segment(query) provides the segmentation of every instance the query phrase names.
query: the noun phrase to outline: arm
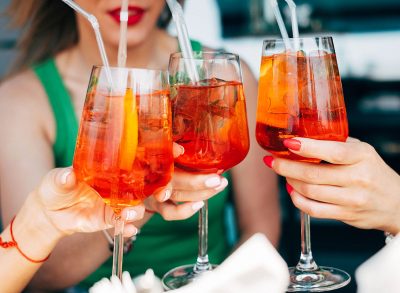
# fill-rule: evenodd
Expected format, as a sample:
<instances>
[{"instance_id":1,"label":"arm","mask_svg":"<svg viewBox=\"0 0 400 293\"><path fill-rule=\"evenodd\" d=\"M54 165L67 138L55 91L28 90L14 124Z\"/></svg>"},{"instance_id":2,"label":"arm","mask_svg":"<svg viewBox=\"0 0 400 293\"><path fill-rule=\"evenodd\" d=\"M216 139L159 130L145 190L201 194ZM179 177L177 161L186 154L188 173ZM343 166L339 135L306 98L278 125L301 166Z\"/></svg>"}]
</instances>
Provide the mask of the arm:
<instances>
[{"instance_id":1,"label":"arm","mask_svg":"<svg viewBox=\"0 0 400 293\"><path fill-rule=\"evenodd\" d=\"M275 174L263 166L261 159L266 152L258 144L255 138L256 115L257 99L257 83L251 72L247 65L242 63L247 110L247 114L249 127L250 145L250 149L248 154L244 161L232 169L233 186L235 197L235 201L241 233L241 241L245 240L255 233L258 232L264 233L269 239L273 245L277 246L279 241L280 233L280 213L277 177Z\"/></svg>"},{"instance_id":2,"label":"arm","mask_svg":"<svg viewBox=\"0 0 400 293\"><path fill-rule=\"evenodd\" d=\"M267 158L266 161L277 173L287 177L288 189L293 202L298 208L314 217L336 219L356 227L366 229L377 229L396 234L400 233L400 176L385 163L371 145L350 138L347 142L321 141L296 137L285 144L293 152L302 156L321 159L332 164L319 164L303 163L275 158Z\"/></svg>"},{"instance_id":3,"label":"arm","mask_svg":"<svg viewBox=\"0 0 400 293\"><path fill-rule=\"evenodd\" d=\"M3 244L7 242L15 245L0 248L0 291L4 293L21 292L32 277L46 259L59 240L65 236L77 232L92 232L112 227L113 210L104 204L95 191L85 184L77 182L71 168L53 170L47 174L38 188L30 194L15 218L1 235ZM129 222L142 218L144 213L143 205L122 210L122 217ZM126 223L125 236L131 236L138 230L130 223Z\"/></svg>"}]
</instances>

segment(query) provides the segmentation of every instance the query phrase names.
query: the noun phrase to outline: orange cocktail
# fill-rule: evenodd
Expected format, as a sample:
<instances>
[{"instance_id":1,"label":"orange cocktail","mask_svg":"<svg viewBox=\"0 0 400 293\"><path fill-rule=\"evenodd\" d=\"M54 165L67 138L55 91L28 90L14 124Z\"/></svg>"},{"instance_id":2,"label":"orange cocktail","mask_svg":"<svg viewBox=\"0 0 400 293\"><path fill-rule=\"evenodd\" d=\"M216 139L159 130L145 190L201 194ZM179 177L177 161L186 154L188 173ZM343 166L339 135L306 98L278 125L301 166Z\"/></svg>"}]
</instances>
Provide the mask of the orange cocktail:
<instances>
[{"instance_id":1,"label":"orange cocktail","mask_svg":"<svg viewBox=\"0 0 400 293\"><path fill-rule=\"evenodd\" d=\"M86 182L97 191L107 204L120 207L136 205L152 194L159 188L165 186L170 181L173 168L172 146L171 139L171 129L167 126L171 124L171 117L168 112L151 115L140 110L143 103L154 102L146 107L154 107L153 111L162 104L168 109L169 100L167 91L159 91L151 94L132 96L132 89L128 89L125 96L103 96L105 107L99 110L93 107L93 103L86 103L82 116L80 132L75 151L74 165L78 178ZM94 99L99 93L88 93L87 99Z\"/></svg>"},{"instance_id":2,"label":"orange cocktail","mask_svg":"<svg viewBox=\"0 0 400 293\"><path fill-rule=\"evenodd\" d=\"M173 99L173 140L185 148L185 153L174 161L176 166L189 172L210 173L220 173L231 168L243 160L249 149L247 126L246 109L242 82L211 79L202 81L203 85L180 85L175 87L176 95Z\"/></svg>"},{"instance_id":3,"label":"orange cocktail","mask_svg":"<svg viewBox=\"0 0 400 293\"><path fill-rule=\"evenodd\" d=\"M346 113L343 96L341 81L334 53L328 53L320 51L314 51L309 54L299 51L298 53L286 52L264 56L262 57L259 83L256 137L259 144L265 149L274 155L291 159L317 161L303 158L296 155L289 151L283 144L283 139L292 138L297 136L317 139L328 140L345 141L348 135L348 129Z\"/></svg>"}]
</instances>

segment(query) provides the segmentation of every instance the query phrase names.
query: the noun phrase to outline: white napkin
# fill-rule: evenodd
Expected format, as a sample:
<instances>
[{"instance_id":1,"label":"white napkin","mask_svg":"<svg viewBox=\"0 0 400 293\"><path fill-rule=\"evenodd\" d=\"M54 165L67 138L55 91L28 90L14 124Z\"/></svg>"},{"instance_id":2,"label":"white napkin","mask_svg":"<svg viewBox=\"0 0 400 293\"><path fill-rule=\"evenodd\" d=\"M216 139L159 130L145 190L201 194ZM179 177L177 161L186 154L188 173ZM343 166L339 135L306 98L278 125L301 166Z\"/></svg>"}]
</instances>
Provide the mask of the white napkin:
<instances>
[{"instance_id":1,"label":"white napkin","mask_svg":"<svg viewBox=\"0 0 400 293\"><path fill-rule=\"evenodd\" d=\"M206 273L193 283L179 289L168 292L181 293L244 293L253 293L265 292L278 293L285 292L289 281L288 267L280 255L263 234L256 234L243 244L216 269L210 273Z\"/></svg>"},{"instance_id":2,"label":"white napkin","mask_svg":"<svg viewBox=\"0 0 400 293\"><path fill-rule=\"evenodd\" d=\"M375 293L379 292L390 293L400 293L400 287L399 283L400 279L400 234L399 234L377 253L361 265L356 271L356 279L358 287L358 293Z\"/></svg>"},{"instance_id":3,"label":"white napkin","mask_svg":"<svg viewBox=\"0 0 400 293\"><path fill-rule=\"evenodd\" d=\"M266 292L277 293L285 292L288 285L289 277L287 265L276 250L263 234L255 234L243 244L216 269L212 272L206 273L193 283L179 289L168 292L179 293L252 293ZM153 270L148 270L145 275L140 276L134 280L135 287L128 272L124 272L122 284L114 275L110 280L105 278L95 284L89 291L89 293L157 293L162 292L160 280L154 276Z\"/></svg>"}]
</instances>

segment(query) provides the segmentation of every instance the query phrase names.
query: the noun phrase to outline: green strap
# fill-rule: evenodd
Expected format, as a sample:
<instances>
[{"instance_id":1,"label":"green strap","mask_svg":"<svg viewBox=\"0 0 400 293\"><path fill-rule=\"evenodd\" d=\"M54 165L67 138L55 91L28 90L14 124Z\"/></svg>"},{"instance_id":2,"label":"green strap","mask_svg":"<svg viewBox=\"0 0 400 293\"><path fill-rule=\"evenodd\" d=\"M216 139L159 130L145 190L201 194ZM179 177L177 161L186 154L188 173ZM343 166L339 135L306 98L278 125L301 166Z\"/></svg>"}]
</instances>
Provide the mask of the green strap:
<instances>
[{"instance_id":1,"label":"green strap","mask_svg":"<svg viewBox=\"0 0 400 293\"><path fill-rule=\"evenodd\" d=\"M51 107L53 111L56 124L56 138L53 147L55 158L56 167L60 167L71 166L75 147L78 128L78 124L71 98L62 80L53 58L52 58L32 67L34 71L41 82L47 94Z\"/></svg>"},{"instance_id":2,"label":"green strap","mask_svg":"<svg viewBox=\"0 0 400 293\"><path fill-rule=\"evenodd\" d=\"M191 40L191 44L193 52L194 51L202 51L202 46L200 42L193 40Z\"/></svg>"}]
</instances>

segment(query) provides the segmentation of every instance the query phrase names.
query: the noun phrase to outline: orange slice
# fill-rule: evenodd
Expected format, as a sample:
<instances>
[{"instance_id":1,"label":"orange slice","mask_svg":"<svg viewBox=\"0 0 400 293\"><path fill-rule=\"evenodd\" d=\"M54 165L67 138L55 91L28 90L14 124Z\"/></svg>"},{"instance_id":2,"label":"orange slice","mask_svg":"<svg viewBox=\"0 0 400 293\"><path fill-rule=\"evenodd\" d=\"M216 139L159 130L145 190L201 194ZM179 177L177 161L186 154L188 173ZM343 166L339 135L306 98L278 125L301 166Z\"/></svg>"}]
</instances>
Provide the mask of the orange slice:
<instances>
[{"instance_id":1,"label":"orange slice","mask_svg":"<svg viewBox=\"0 0 400 293\"><path fill-rule=\"evenodd\" d=\"M138 114L136 102L136 98L131 88L127 88L126 93L124 97L124 119L122 135L122 139L120 147L120 169L128 171L132 169L136 154L138 142Z\"/></svg>"}]
</instances>

